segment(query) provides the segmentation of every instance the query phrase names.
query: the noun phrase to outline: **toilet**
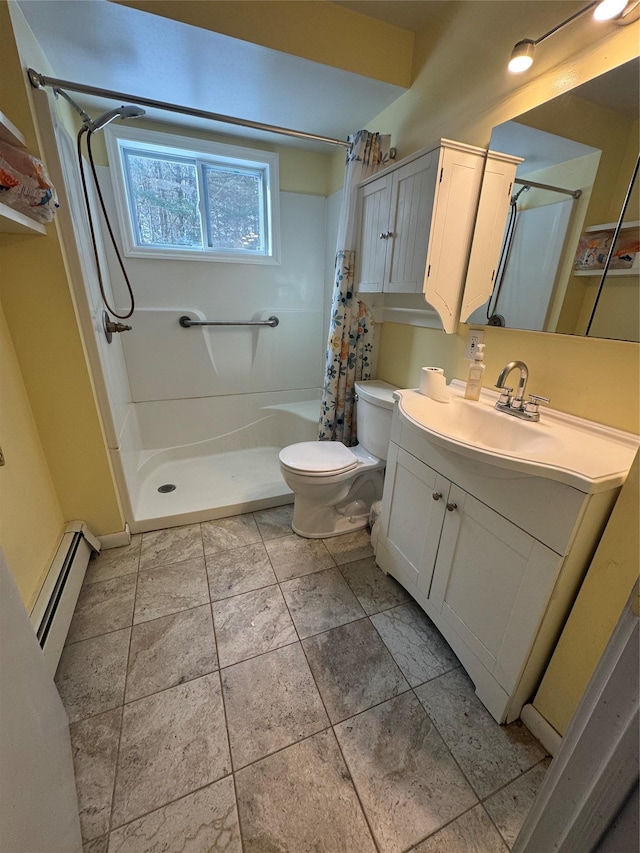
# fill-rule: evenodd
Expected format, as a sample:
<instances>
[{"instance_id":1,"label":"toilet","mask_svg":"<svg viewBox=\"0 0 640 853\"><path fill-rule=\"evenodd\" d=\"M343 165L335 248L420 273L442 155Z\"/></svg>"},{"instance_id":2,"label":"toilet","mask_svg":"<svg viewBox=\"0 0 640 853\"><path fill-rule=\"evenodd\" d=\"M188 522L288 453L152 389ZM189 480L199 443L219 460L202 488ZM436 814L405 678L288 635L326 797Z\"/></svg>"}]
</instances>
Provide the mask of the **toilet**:
<instances>
[{"instance_id":1,"label":"toilet","mask_svg":"<svg viewBox=\"0 0 640 853\"><path fill-rule=\"evenodd\" d=\"M307 538L325 538L352 532L367 526L372 503L382 497L384 474L390 436L394 401L393 397L394 387L383 381L371 380L355 383L357 406L357 434L359 445L349 448L337 441L311 441L292 444L281 450L279 456L281 472L286 483L294 493L294 509L292 527L295 533Z\"/></svg>"}]
</instances>

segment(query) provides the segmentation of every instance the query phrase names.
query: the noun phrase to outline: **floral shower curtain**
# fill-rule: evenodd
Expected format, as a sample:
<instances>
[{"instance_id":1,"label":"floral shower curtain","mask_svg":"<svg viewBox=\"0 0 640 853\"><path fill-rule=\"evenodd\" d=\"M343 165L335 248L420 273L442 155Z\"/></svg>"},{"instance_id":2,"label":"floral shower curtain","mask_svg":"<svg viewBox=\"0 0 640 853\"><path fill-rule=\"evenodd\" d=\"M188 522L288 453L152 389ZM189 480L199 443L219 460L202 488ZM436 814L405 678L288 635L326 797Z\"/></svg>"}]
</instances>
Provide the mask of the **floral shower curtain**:
<instances>
[{"instance_id":1,"label":"floral shower curtain","mask_svg":"<svg viewBox=\"0 0 640 853\"><path fill-rule=\"evenodd\" d=\"M355 443L356 428L353 403L355 381L370 379L372 342L372 320L367 306L354 298L355 219L356 213L357 185L389 162L390 136L361 130L348 138L351 146L348 151L342 205L339 221L331 317L329 331L318 437L322 440L338 440L349 446Z\"/></svg>"}]
</instances>

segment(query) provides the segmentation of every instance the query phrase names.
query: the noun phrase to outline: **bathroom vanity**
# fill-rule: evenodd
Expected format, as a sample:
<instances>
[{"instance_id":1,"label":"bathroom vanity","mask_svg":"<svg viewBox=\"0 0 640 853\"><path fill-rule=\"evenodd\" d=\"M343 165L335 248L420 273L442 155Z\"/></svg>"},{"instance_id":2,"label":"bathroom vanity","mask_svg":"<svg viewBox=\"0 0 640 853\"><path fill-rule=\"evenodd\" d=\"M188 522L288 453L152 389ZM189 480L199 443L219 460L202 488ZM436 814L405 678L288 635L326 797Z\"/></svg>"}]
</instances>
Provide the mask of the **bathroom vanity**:
<instances>
[{"instance_id":1,"label":"bathroom vanity","mask_svg":"<svg viewBox=\"0 0 640 853\"><path fill-rule=\"evenodd\" d=\"M377 564L405 587L439 629L472 679L478 696L499 723L516 719L538 685L639 444L636 436L546 409L539 423L524 423L494 410L497 395L484 389L478 402L463 400L464 384L455 380L450 384L451 403L438 403L415 390L397 391L376 553Z\"/></svg>"}]
</instances>

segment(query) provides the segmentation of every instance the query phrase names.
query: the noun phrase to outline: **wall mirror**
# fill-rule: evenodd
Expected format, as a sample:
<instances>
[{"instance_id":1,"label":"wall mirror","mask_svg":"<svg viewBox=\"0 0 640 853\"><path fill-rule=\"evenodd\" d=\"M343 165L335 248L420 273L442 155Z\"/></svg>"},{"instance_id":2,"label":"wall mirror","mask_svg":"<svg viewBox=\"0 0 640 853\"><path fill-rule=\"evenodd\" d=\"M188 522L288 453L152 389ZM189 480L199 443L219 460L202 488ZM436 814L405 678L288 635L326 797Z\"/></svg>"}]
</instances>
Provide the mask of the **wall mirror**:
<instances>
[{"instance_id":1,"label":"wall mirror","mask_svg":"<svg viewBox=\"0 0 640 853\"><path fill-rule=\"evenodd\" d=\"M636 59L606 73L492 130L490 149L524 158L517 168L501 251L496 261L492 297L465 319L467 323L634 341L639 341L640 307L639 181L632 182L638 159L640 59ZM605 277L602 271L626 195L629 200ZM467 282L474 273L470 265Z\"/></svg>"}]
</instances>

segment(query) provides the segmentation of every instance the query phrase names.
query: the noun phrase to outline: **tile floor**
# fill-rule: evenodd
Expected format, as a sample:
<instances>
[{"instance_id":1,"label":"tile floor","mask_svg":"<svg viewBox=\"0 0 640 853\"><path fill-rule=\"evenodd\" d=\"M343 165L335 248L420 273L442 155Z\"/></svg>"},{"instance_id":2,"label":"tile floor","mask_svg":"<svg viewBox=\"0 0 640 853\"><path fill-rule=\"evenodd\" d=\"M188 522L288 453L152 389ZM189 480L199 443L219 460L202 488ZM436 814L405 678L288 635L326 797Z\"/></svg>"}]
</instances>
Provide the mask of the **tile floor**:
<instances>
[{"instance_id":1,"label":"tile floor","mask_svg":"<svg viewBox=\"0 0 640 853\"><path fill-rule=\"evenodd\" d=\"M134 536L130 547L106 551L90 562L55 680L69 715L85 853L163 853L219 851L230 853L402 853L505 853L513 843L550 761L541 746L520 723L499 727L476 698L471 683L435 627L396 582L377 569L366 531L326 540L305 540L290 532L291 507L280 508Z\"/></svg>"}]
</instances>

